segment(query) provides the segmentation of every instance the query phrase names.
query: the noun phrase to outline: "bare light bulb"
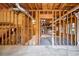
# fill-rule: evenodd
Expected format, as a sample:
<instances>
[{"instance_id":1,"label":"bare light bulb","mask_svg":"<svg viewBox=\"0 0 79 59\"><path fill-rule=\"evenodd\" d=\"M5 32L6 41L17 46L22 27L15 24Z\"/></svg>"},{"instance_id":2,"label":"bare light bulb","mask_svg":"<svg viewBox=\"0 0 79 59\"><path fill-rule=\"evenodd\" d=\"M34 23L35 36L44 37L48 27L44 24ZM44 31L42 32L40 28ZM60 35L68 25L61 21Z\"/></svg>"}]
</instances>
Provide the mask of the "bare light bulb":
<instances>
[{"instance_id":1,"label":"bare light bulb","mask_svg":"<svg viewBox=\"0 0 79 59\"><path fill-rule=\"evenodd\" d=\"M34 25L36 21L34 20L32 20L32 22Z\"/></svg>"}]
</instances>

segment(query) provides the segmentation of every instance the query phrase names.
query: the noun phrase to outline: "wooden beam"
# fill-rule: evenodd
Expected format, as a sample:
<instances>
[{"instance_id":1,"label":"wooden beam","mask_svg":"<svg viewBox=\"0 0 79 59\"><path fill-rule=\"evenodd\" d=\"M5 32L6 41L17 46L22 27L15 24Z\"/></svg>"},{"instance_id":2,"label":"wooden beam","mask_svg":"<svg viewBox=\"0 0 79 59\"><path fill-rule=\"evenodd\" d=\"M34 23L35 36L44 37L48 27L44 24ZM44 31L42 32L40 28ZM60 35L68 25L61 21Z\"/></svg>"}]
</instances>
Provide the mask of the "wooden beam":
<instances>
[{"instance_id":1,"label":"wooden beam","mask_svg":"<svg viewBox=\"0 0 79 59\"><path fill-rule=\"evenodd\" d=\"M28 10L31 11L68 11L66 10L58 10L54 9L52 10L47 10L43 9L41 10Z\"/></svg>"},{"instance_id":2,"label":"wooden beam","mask_svg":"<svg viewBox=\"0 0 79 59\"><path fill-rule=\"evenodd\" d=\"M53 10L52 9L53 4L52 3L48 4L50 3L47 4L47 9L49 10Z\"/></svg>"},{"instance_id":3,"label":"wooden beam","mask_svg":"<svg viewBox=\"0 0 79 59\"><path fill-rule=\"evenodd\" d=\"M33 6L33 10L36 10L37 9L35 3L33 3L32 6Z\"/></svg>"},{"instance_id":4,"label":"wooden beam","mask_svg":"<svg viewBox=\"0 0 79 59\"><path fill-rule=\"evenodd\" d=\"M75 21L75 45L77 45L77 19L78 18L74 17Z\"/></svg>"},{"instance_id":5,"label":"wooden beam","mask_svg":"<svg viewBox=\"0 0 79 59\"><path fill-rule=\"evenodd\" d=\"M67 17L67 23L66 27L67 33L66 32L67 36L67 45L69 45L69 32L68 34L69 30L68 25L69 25L68 18L68 14Z\"/></svg>"},{"instance_id":6,"label":"wooden beam","mask_svg":"<svg viewBox=\"0 0 79 59\"><path fill-rule=\"evenodd\" d=\"M40 11L38 11L38 25L39 31L38 29L39 33L39 46L40 44L40 38L41 40L40 36L41 38L40 27L40 16L39 18L40 14Z\"/></svg>"},{"instance_id":7,"label":"wooden beam","mask_svg":"<svg viewBox=\"0 0 79 59\"><path fill-rule=\"evenodd\" d=\"M59 43L61 46L61 18L59 21ZM59 17L61 17L61 11L59 11Z\"/></svg>"},{"instance_id":8,"label":"wooden beam","mask_svg":"<svg viewBox=\"0 0 79 59\"><path fill-rule=\"evenodd\" d=\"M30 6L29 5L25 3L22 3L20 4L24 9L29 10L30 10Z\"/></svg>"},{"instance_id":9,"label":"wooden beam","mask_svg":"<svg viewBox=\"0 0 79 59\"><path fill-rule=\"evenodd\" d=\"M3 9L5 7L1 4L0 3L0 8Z\"/></svg>"},{"instance_id":10,"label":"wooden beam","mask_svg":"<svg viewBox=\"0 0 79 59\"><path fill-rule=\"evenodd\" d=\"M63 20L63 46L65 42L64 41L65 40L65 21ZM63 11L63 15L64 15L64 11ZM63 18L64 19L64 18Z\"/></svg>"},{"instance_id":11,"label":"wooden beam","mask_svg":"<svg viewBox=\"0 0 79 59\"><path fill-rule=\"evenodd\" d=\"M32 4L31 2L30 4L28 4L31 10L33 9Z\"/></svg>"},{"instance_id":12,"label":"wooden beam","mask_svg":"<svg viewBox=\"0 0 79 59\"><path fill-rule=\"evenodd\" d=\"M37 41L36 44L39 45L39 17L38 12L37 10L35 15L36 23L36 36L37 38L36 37Z\"/></svg>"},{"instance_id":13,"label":"wooden beam","mask_svg":"<svg viewBox=\"0 0 79 59\"><path fill-rule=\"evenodd\" d=\"M47 10L47 4L45 2L43 5L42 3L42 8L43 10Z\"/></svg>"},{"instance_id":14,"label":"wooden beam","mask_svg":"<svg viewBox=\"0 0 79 59\"><path fill-rule=\"evenodd\" d=\"M63 8L68 4L66 3L61 3L60 7L57 9L62 10L63 10Z\"/></svg>"},{"instance_id":15,"label":"wooden beam","mask_svg":"<svg viewBox=\"0 0 79 59\"><path fill-rule=\"evenodd\" d=\"M73 41L72 34L72 19L73 21L72 16L72 12L70 15L70 36L71 40L70 38L71 42L71 45L73 45Z\"/></svg>"},{"instance_id":16,"label":"wooden beam","mask_svg":"<svg viewBox=\"0 0 79 59\"><path fill-rule=\"evenodd\" d=\"M38 8L38 4L35 3L36 10L40 9Z\"/></svg>"},{"instance_id":17,"label":"wooden beam","mask_svg":"<svg viewBox=\"0 0 79 59\"><path fill-rule=\"evenodd\" d=\"M10 44L14 45L15 43L15 38L16 40L15 33L14 31L11 38L12 43ZM11 12L10 16L11 14L10 18L11 16L11 21L10 21L13 25L14 21L14 11L11 11ZM15 30L15 27L10 26L12 30L14 28Z\"/></svg>"},{"instance_id":18,"label":"wooden beam","mask_svg":"<svg viewBox=\"0 0 79 59\"><path fill-rule=\"evenodd\" d=\"M54 26L53 20L54 22L54 11L52 11L52 17L53 15L52 20L52 45L54 45L54 27L53 24Z\"/></svg>"},{"instance_id":19,"label":"wooden beam","mask_svg":"<svg viewBox=\"0 0 79 59\"><path fill-rule=\"evenodd\" d=\"M55 44L57 39L56 32L56 23L54 23L55 27L54 25L54 38ZM54 11L54 19L55 17L54 22L56 18L56 11Z\"/></svg>"},{"instance_id":20,"label":"wooden beam","mask_svg":"<svg viewBox=\"0 0 79 59\"><path fill-rule=\"evenodd\" d=\"M59 3L55 3L53 9L56 10L54 9L58 8Z\"/></svg>"},{"instance_id":21,"label":"wooden beam","mask_svg":"<svg viewBox=\"0 0 79 59\"><path fill-rule=\"evenodd\" d=\"M10 28L11 30L10 25L9 23L9 34L8 32L9 36L9 44L11 44L11 35L10 32L11 34ZM7 20L10 24L10 19L11 21L10 16L10 11L7 11Z\"/></svg>"},{"instance_id":22,"label":"wooden beam","mask_svg":"<svg viewBox=\"0 0 79 59\"><path fill-rule=\"evenodd\" d=\"M4 43L4 39L3 36L4 32L3 34L3 27L2 29L3 26L4 25L0 26L1 30L0 28L0 33L1 41L1 45L5 44ZM0 22L2 22L2 9L0 12Z\"/></svg>"},{"instance_id":23,"label":"wooden beam","mask_svg":"<svg viewBox=\"0 0 79 59\"><path fill-rule=\"evenodd\" d=\"M79 6L76 6L76 7L72 9L68 12L59 18L54 21L55 22L56 22L63 18L74 11L78 9L79 9Z\"/></svg>"},{"instance_id":24,"label":"wooden beam","mask_svg":"<svg viewBox=\"0 0 79 59\"><path fill-rule=\"evenodd\" d=\"M3 3L5 4L1 4L7 9L11 7L7 4L7 3Z\"/></svg>"}]
</instances>

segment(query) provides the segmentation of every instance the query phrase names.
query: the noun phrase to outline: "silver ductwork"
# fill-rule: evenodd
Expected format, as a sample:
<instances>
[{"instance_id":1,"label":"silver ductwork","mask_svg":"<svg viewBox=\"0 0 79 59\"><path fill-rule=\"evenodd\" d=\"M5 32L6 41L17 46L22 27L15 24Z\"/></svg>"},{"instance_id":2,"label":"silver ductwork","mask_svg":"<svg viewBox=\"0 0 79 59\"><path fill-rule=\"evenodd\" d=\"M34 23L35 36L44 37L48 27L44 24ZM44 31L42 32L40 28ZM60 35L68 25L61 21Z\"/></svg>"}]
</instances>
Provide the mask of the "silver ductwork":
<instances>
[{"instance_id":1,"label":"silver ductwork","mask_svg":"<svg viewBox=\"0 0 79 59\"><path fill-rule=\"evenodd\" d=\"M18 10L24 13L24 14L26 14L27 16L30 17L31 19L34 20L34 18L29 13L28 10L26 10L20 6L19 3L14 4L16 5L16 7L17 7L16 10ZM19 8L17 9L17 8Z\"/></svg>"}]
</instances>

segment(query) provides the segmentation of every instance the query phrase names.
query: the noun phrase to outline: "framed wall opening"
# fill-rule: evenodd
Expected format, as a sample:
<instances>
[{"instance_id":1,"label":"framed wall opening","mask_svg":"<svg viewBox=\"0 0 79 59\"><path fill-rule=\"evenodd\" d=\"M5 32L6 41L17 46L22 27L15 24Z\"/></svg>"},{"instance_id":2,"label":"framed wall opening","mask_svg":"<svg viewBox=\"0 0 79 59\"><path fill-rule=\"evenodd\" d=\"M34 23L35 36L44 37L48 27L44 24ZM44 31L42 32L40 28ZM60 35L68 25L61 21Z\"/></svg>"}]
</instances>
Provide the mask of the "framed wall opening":
<instances>
[{"instance_id":1,"label":"framed wall opening","mask_svg":"<svg viewBox=\"0 0 79 59\"><path fill-rule=\"evenodd\" d=\"M52 19L48 19L42 18L40 20L40 45L52 45Z\"/></svg>"}]
</instances>

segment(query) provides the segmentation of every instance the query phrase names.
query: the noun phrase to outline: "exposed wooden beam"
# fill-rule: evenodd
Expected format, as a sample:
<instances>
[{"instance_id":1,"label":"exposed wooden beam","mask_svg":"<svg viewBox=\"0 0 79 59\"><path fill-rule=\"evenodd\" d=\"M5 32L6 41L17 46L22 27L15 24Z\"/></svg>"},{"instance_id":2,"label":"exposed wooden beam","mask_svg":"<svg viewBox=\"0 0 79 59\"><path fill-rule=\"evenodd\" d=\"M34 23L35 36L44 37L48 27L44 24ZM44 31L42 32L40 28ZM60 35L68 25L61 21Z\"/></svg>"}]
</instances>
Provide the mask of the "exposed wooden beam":
<instances>
[{"instance_id":1,"label":"exposed wooden beam","mask_svg":"<svg viewBox=\"0 0 79 59\"><path fill-rule=\"evenodd\" d=\"M54 9L54 5L55 5L53 2L52 7L52 11Z\"/></svg>"},{"instance_id":2,"label":"exposed wooden beam","mask_svg":"<svg viewBox=\"0 0 79 59\"><path fill-rule=\"evenodd\" d=\"M38 10L41 10L40 5L40 3L37 3L37 6Z\"/></svg>"},{"instance_id":3,"label":"exposed wooden beam","mask_svg":"<svg viewBox=\"0 0 79 59\"><path fill-rule=\"evenodd\" d=\"M35 3L36 10L40 9L38 8L38 4Z\"/></svg>"},{"instance_id":4,"label":"exposed wooden beam","mask_svg":"<svg viewBox=\"0 0 79 59\"><path fill-rule=\"evenodd\" d=\"M37 9L35 3L31 4L33 5L33 9L36 10Z\"/></svg>"},{"instance_id":5,"label":"exposed wooden beam","mask_svg":"<svg viewBox=\"0 0 79 59\"><path fill-rule=\"evenodd\" d=\"M59 18L55 20L57 21L53 21L56 22L60 20L64 17L76 10L79 9L79 5L77 6L76 7L72 9L68 12Z\"/></svg>"},{"instance_id":6,"label":"exposed wooden beam","mask_svg":"<svg viewBox=\"0 0 79 59\"><path fill-rule=\"evenodd\" d=\"M32 11L32 8L33 10L32 4L28 4L28 5Z\"/></svg>"},{"instance_id":7,"label":"exposed wooden beam","mask_svg":"<svg viewBox=\"0 0 79 59\"><path fill-rule=\"evenodd\" d=\"M51 3L49 4L47 4L47 8L50 10L52 10L52 5L54 4Z\"/></svg>"},{"instance_id":8,"label":"exposed wooden beam","mask_svg":"<svg viewBox=\"0 0 79 59\"><path fill-rule=\"evenodd\" d=\"M47 10L47 4L45 2L43 5L42 3L42 8L43 10Z\"/></svg>"},{"instance_id":9,"label":"exposed wooden beam","mask_svg":"<svg viewBox=\"0 0 79 59\"><path fill-rule=\"evenodd\" d=\"M11 8L16 8L15 4L11 3L7 3L7 7L8 9Z\"/></svg>"},{"instance_id":10,"label":"exposed wooden beam","mask_svg":"<svg viewBox=\"0 0 79 59\"><path fill-rule=\"evenodd\" d=\"M58 8L59 3L55 3L53 9L56 10L54 9Z\"/></svg>"},{"instance_id":11,"label":"exposed wooden beam","mask_svg":"<svg viewBox=\"0 0 79 59\"><path fill-rule=\"evenodd\" d=\"M0 5L0 9L3 9L4 6L1 4Z\"/></svg>"},{"instance_id":12,"label":"exposed wooden beam","mask_svg":"<svg viewBox=\"0 0 79 59\"><path fill-rule=\"evenodd\" d=\"M28 4L20 4L24 9L29 10L30 10L30 8Z\"/></svg>"},{"instance_id":13,"label":"exposed wooden beam","mask_svg":"<svg viewBox=\"0 0 79 59\"><path fill-rule=\"evenodd\" d=\"M8 9L10 6L8 4L4 3L3 6Z\"/></svg>"},{"instance_id":14,"label":"exposed wooden beam","mask_svg":"<svg viewBox=\"0 0 79 59\"><path fill-rule=\"evenodd\" d=\"M62 2L59 8L60 10L64 10L62 9L68 4L66 3L62 4Z\"/></svg>"}]
</instances>

